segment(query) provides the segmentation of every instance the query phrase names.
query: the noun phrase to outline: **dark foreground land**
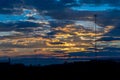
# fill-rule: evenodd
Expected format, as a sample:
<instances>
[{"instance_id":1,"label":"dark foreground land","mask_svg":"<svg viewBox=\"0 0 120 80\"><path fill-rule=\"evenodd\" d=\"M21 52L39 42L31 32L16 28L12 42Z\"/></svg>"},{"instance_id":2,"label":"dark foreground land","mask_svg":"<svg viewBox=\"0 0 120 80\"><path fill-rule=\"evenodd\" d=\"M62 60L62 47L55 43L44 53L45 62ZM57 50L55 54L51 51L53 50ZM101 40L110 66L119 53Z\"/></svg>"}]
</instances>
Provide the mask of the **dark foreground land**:
<instances>
[{"instance_id":1,"label":"dark foreground land","mask_svg":"<svg viewBox=\"0 0 120 80\"><path fill-rule=\"evenodd\" d=\"M109 78L115 80L120 80L120 64L119 62L107 61L91 61L89 62L78 62L70 63L66 63L59 65L42 66L37 67L35 66L25 66L21 64L11 65L8 63L0 63L0 80L82 80L80 79L84 80L87 79L94 80L92 79L96 80L98 79L102 80L106 79L108 80Z\"/></svg>"}]
</instances>

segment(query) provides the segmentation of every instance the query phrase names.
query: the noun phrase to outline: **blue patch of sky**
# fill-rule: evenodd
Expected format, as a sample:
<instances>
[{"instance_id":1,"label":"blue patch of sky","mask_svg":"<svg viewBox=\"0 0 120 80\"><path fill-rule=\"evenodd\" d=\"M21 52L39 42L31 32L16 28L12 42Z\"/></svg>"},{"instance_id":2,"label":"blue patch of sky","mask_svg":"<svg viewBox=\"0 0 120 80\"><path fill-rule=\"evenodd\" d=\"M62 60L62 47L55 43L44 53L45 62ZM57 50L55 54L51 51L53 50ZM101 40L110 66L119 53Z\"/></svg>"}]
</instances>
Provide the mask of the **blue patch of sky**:
<instances>
[{"instance_id":1,"label":"blue patch of sky","mask_svg":"<svg viewBox=\"0 0 120 80\"><path fill-rule=\"evenodd\" d=\"M120 10L120 7L117 7L111 6L108 4L100 5L96 5L98 6L91 4L85 4L81 6L75 6L71 7L72 10L81 11L100 11L113 10L115 9Z\"/></svg>"},{"instance_id":2,"label":"blue patch of sky","mask_svg":"<svg viewBox=\"0 0 120 80\"><path fill-rule=\"evenodd\" d=\"M8 15L0 14L0 22L5 22L18 21L23 21L27 19L27 17L26 16L16 15Z\"/></svg>"},{"instance_id":3,"label":"blue patch of sky","mask_svg":"<svg viewBox=\"0 0 120 80\"><path fill-rule=\"evenodd\" d=\"M42 17L37 13L36 13L31 10L25 9L23 13L21 15L11 14L13 15L9 14L0 14L0 22L6 23L7 22L13 22L20 21L24 21L28 20L28 19L30 16L35 18L36 19L40 19Z\"/></svg>"},{"instance_id":4,"label":"blue patch of sky","mask_svg":"<svg viewBox=\"0 0 120 80\"><path fill-rule=\"evenodd\" d=\"M15 14L0 14L0 22L5 23L13 22L24 21L31 21L37 23L41 22L39 21L43 22L47 22L53 20L55 20L50 16L44 16L39 13L35 10L24 9L22 14L19 15ZM35 20L29 20L30 18L31 17Z\"/></svg>"},{"instance_id":5,"label":"blue patch of sky","mask_svg":"<svg viewBox=\"0 0 120 80\"><path fill-rule=\"evenodd\" d=\"M80 0L76 0L76 4L80 4Z\"/></svg>"},{"instance_id":6,"label":"blue patch of sky","mask_svg":"<svg viewBox=\"0 0 120 80\"><path fill-rule=\"evenodd\" d=\"M62 0L57 0L55 1L60 2Z\"/></svg>"}]
</instances>

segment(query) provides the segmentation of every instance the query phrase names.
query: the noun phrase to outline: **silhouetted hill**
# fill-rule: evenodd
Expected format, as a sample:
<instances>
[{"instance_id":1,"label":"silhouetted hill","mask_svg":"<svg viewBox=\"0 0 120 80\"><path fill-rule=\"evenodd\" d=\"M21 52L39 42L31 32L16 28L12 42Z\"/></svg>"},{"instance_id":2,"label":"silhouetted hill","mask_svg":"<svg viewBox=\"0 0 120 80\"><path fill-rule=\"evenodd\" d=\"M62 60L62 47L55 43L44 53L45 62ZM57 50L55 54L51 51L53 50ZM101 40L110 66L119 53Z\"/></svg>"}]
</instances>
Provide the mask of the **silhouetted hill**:
<instances>
[{"instance_id":1,"label":"silhouetted hill","mask_svg":"<svg viewBox=\"0 0 120 80\"><path fill-rule=\"evenodd\" d=\"M6 78L9 78L11 80L15 79L16 80L73 80L90 79L105 79L114 78L114 80L118 79L119 80L120 64L119 62L107 61L92 61L88 62L82 62L66 63L58 65L41 66L25 66L21 64L11 65L8 63L0 63L0 74L1 72L0 78L3 80L3 79L6 80Z\"/></svg>"}]
</instances>

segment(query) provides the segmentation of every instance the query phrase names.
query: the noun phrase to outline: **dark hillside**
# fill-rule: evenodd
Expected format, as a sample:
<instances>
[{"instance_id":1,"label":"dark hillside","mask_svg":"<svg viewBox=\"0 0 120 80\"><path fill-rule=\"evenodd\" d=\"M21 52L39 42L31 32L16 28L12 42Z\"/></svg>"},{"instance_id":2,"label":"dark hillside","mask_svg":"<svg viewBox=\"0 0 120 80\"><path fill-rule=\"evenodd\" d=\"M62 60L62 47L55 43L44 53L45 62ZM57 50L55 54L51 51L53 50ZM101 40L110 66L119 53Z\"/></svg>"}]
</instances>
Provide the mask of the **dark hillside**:
<instances>
[{"instance_id":1,"label":"dark hillside","mask_svg":"<svg viewBox=\"0 0 120 80\"><path fill-rule=\"evenodd\" d=\"M118 74L120 71L120 63L115 62L111 61L92 61L88 62L81 62L67 63L60 65L40 66L42 67L38 66L39 67L31 66L27 67L21 64L11 65L8 63L1 63L0 66L0 71L1 75L0 77L4 79L5 80L7 80L4 78L9 78L11 80L15 79L16 80L70 80L68 79L76 80L87 79L87 78L91 79L95 79L97 78L101 79L110 78L118 79L119 80L118 77L119 79L119 74Z\"/></svg>"}]
</instances>

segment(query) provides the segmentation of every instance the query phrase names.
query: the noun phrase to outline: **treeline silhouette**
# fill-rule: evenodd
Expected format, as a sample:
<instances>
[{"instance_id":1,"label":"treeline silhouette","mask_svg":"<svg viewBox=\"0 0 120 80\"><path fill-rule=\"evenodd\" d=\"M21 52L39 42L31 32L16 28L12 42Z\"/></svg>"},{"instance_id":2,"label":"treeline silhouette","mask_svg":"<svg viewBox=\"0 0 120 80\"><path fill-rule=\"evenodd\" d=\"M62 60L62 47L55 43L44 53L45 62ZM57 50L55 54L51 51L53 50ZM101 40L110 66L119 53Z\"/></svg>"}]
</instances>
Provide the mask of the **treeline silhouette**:
<instances>
[{"instance_id":1,"label":"treeline silhouette","mask_svg":"<svg viewBox=\"0 0 120 80\"><path fill-rule=\"evenodd\" d=\"M0 63L0 80L7 80L5 79L14 80L73 80L90 79L103 79L108 78L106 79L113 78L114 80L118 79L119 80L120 64L119 62L109 61L91 61L89 62L75 62L69 63L65 62L64 64L59 64L44 66L25 66L22 64L16 64L12 65L9 63Z\"/></svg>"}]
</instances>

